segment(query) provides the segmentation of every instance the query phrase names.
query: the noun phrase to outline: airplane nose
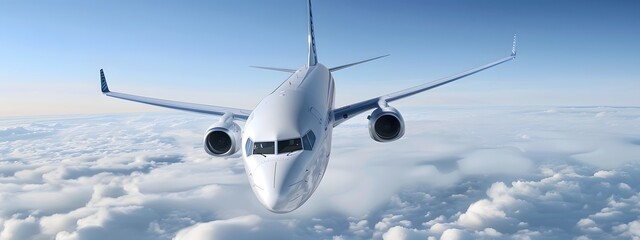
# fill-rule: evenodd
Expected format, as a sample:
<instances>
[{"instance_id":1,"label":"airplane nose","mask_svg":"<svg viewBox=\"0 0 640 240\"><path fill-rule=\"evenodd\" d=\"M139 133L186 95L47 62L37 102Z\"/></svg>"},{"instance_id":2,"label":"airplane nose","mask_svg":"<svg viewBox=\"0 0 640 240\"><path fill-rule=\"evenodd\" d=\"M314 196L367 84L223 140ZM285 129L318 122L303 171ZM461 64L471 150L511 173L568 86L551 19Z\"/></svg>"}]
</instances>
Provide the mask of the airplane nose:
<instances>
[{"instance_id":1,"label":"airplane nose","mask_svg":"<svg viewBox=\"0 0 640 240\"><path fill-rule=\"evenodd\" d=\"M275 192L267 191L261 198L260 196L261 201L266 208L271 211L277 211L278 207L276 207L280 204L279 200L279 196Z\"/></svg>"},{"instance_id":2,"label":"airplane nose","mask_svg":"<svg viewBox=\"0 0 640 240\"><path fill-rule=\"evenodd\" d=\"M289 159L285 160L280 160L261 164L252 174L255 186L253 190L264 207L273 212L278 213L285 213L294 210L298 207L292 200L293 194L290 188L291 183L296 181L294 180L298 178L296 163L295 159Z\"/></svg>"}]
</instances>

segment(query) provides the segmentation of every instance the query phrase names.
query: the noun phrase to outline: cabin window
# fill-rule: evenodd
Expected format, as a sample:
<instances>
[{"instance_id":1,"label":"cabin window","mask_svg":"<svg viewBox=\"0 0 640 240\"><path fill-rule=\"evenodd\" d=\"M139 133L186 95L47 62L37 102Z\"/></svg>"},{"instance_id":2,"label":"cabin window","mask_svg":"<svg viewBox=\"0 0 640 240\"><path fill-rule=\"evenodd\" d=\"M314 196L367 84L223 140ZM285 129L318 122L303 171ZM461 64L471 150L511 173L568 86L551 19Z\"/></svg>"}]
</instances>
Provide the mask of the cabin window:
<instances>
[{"instance_id":1,"label":"cabin window","mask_svg":"<svg viewBox=\"0 0 640 240\"><path fill-rule=\"evenodd\" d=\"M278 141L278 153L287 153L302 150L302 143L300 138L297 138L293 139Z\"/></svg>"},{"instance_id":2,"label":"cabin window","mask_svg":"<svg viewBox=\"0 0 640 240\"><path fill-rule=\"evenodd\" d=\"M273 142L255 142L253 145L253 154L275 154L275 143Z\"/></svg>"}]
</instances>

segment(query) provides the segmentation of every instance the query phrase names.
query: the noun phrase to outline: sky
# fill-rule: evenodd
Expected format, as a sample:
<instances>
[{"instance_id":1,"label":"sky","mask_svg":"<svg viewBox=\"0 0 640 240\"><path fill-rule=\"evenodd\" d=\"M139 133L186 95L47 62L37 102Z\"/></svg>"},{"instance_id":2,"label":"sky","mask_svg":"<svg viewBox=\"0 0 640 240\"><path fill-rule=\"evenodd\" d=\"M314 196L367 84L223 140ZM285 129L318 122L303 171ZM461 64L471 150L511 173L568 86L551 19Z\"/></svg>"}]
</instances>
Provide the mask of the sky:
<instances>
[{"instance_id":1,"label":"sky","mask_svg":"<svg viewBox=\"0 0 640 240\"><path fill-rule=\"evenodd\" d=\"M398 103L399 106L465 106L469 105L508 106L640 106L640 57L640 18L638 1L511 1L499 0L477 1L435 1L325 0L314 2L314 17L319 61L330 67L385 54L389 57L335 73L337 84L337 105L344 105L450 75L509 55L513 33L518 35L518 56L515 60L463 80ZM0 1L0 116L15 116L160 111L165 110L104 97L99 93L98 70L104 68L112 90L154 97L241 108L251 109L286 78L286 74L248 68L253 65L293 68L301 67L306 61L307 48L306 1L285 0L276 2L223 0L216 1Z\"/></svg>"}]
</instances>

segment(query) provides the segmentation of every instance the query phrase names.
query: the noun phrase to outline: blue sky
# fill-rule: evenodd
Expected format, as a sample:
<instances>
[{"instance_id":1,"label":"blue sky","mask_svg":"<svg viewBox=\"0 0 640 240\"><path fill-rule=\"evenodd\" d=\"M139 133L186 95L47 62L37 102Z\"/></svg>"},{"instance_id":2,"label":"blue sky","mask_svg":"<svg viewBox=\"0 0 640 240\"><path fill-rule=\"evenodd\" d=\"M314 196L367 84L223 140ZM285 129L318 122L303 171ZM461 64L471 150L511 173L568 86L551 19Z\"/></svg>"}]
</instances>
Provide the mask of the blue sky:
<instances>
[{"instance_id":1,"label":"blue sky","mask_svg":"<svg viewBox=\"0 0 640 240\"><path fill-rule=\"evenodd\" d=\"M281 73L250 69L249 64L296 68L304 64L306 56L306 1L274 1L2 1L0 7L0 115L30 115L159 110L155 108L104 98L98 92L98 69L104 68L113 90L166 98L233 107L252 108L287 76ZM316 36L320 62L332 66L384 54L391 57L336 73L338 106L446 76L507 55L510 51L512 34L518 33L518 59L470 78L399 103L405 105L640 105L640 56L640 14L640 1L400 1L314 1Z\"/></svg>"}]
</instances>

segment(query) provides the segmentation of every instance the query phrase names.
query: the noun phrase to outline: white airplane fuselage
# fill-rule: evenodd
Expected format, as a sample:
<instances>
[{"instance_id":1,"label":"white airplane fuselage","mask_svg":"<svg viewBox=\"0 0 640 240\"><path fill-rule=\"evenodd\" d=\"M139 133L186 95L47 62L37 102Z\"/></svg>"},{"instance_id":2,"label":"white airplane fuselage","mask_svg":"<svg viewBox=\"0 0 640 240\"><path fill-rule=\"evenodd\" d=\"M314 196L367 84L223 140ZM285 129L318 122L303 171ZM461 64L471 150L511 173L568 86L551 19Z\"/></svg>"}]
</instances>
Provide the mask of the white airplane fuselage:
<instances>
[{"instance_id":1,"label":"white airplane fuselage","mask_svg":"<svg viewBox=\"0 0 640 240\"><path fill-rule=\"evenodd\" d=\"M334 119L332 113L334 106L334 81L328 69L322 63L314 66L305 66L299 69L270 94L261 101L250 115L245 124L242 136L242 153L245 168L252 190L261 203L270 211L278 213L283 213L295 210L308 200L319 184L327 167L331 151L331 141ZM295 139L301 139L311 131L315 141L301 141L303 149L282 152L278 149L286 146L277 142ZM274 142L274 154L257 154L253 152L253 144Z\"/></svg>"},{"instance_id":2,"label":"white airplane fuselage","mask_svg":"<svg viewBox=\"0 0 640 240\"><path fill-rule=\"evenodd\" d=\"M241 151L247 176L252 189L259 202L270 211L277 213L288 213L298 208L308 200L319 185L325 173L331 153L332 135L333 128L357 115L369 112L368 127L371 139L378 142L390 142L401 138L405 131L404 119L398 110L388 104L390 103L444 85L506 62L516 58L515 34L510 55L484 65L440 79L350 104L335 109L334 79L330 73L387 56L381 56L330 68L318 63L314 33L311 0L308 0L308 56L306 65L297 70L285 68L259 67L263 69L294 73L288 78L252 110L176 101L110 91L103 69L100 70L101 92L107 96L161 107L217 116L221 116L220 120L212 124L205 133L203 143L205 152L216 157L226 157ZM236 123L245 121L243 129Z\"/></svg>"}]
</instances>

